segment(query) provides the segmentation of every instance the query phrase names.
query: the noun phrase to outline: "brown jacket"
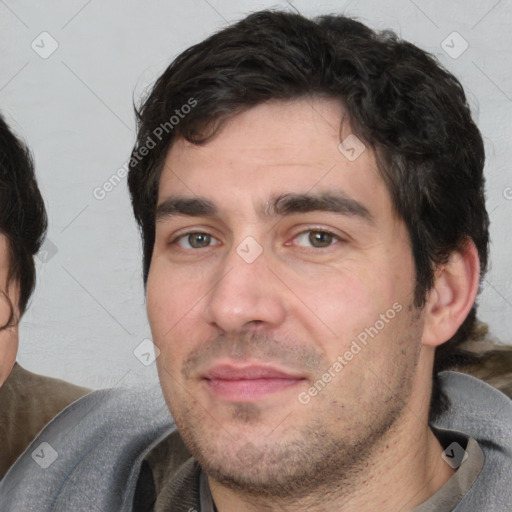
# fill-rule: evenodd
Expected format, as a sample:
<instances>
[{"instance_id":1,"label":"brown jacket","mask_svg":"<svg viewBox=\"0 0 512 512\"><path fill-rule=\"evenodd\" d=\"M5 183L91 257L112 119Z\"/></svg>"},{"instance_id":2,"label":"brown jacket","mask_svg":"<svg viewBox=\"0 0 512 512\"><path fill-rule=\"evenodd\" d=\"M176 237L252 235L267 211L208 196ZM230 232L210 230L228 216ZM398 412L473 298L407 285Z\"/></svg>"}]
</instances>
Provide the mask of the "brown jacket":
<instances>
[{"instance_id":1,"label":"brown jacket","mask_svg":"<svg viewBox=\"0 0 512 512\"><path fill-rule=\"evenodd\" d=\"M8 469L47 423L69 404L90 391L89 389L77 386L61 380L35 374L24 369L16 362L5 384L0 387L0 480L4 476Z\"/></svg>"}]
</instances>

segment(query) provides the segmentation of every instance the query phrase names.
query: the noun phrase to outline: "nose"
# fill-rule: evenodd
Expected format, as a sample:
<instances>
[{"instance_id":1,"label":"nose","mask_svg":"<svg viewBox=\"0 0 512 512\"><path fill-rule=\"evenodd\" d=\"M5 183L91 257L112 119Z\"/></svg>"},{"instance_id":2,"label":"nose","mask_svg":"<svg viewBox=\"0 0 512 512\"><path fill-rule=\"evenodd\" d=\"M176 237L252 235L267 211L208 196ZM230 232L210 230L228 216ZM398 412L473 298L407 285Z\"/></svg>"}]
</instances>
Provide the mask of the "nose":
<instances>
[{"instance_id":1,"label":"nose","mask_svg":"<svg viewBox=\"0 0 512 512\"><path fill-rule=\"evenodd\" d=\"M269 261L263 252L254 262L246 262L234 248L225 258L220 275L216 276L216 280L205 302L207 321L223 332L234 332L249 328L259 327L274 328L280 325L284 320L286 315L285 300L285 292L282 284L268 266Z\"/></svg>"}]
</instances>

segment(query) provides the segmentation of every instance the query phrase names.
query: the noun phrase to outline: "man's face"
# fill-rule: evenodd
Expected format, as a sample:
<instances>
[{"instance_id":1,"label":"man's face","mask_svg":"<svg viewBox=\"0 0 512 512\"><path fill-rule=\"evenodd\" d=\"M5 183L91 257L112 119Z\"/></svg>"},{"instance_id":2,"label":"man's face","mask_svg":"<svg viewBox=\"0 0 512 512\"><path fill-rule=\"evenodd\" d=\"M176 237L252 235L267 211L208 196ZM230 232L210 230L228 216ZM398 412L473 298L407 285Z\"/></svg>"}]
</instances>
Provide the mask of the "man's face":
<instances>
[{"instance_id":1,"label":"man's face","mask_svg":"<svg viewBox=\"0 0 512 512\"><path fill-rule=\"evenodd\" d=\"M423 324L422 316L412 307L415 279L414 264L405 225L393 213L389 194L377 171L373 152L368 147L358 157L347 122L342 127L343 152L339 148L343 109L336 100L317 99L267 103L235 116L210 142L199 147L178 139L170 149L160 183L155 244L147 286L147 307L154 340L161 352L157 364L165 398L185 443L211 477L235 488L280 495L306 490L337 473L344 474L369 458L373 448L399 423L408 400L418 399L416 375Z\"/></svg>"}]
</instances>

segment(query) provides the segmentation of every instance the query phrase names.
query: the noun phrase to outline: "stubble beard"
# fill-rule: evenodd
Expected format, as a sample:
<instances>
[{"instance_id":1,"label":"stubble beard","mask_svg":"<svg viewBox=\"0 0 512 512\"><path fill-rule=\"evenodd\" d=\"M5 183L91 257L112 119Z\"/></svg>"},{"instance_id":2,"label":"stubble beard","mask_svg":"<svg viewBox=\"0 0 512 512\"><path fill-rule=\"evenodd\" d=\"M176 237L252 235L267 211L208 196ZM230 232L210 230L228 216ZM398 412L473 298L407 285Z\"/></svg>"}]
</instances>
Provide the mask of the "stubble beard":
<instances>
[{"instance_id":1,"label":"stubble beard","mask_svg":"<svg viewBox=\"0 0 512 512\"><path fill-rule=\"evenodd\" d=\"M271 434L253 438L243 435L244 424L249 432L258 422L262 412L256 404L234 404L232 410L231 425L236 424L241 435L236 437L220 426L214 429L211 420L200 406L201 412L194 405L173 415L181 435L187 447L209 477L226 487L244 495L265 499L284 499L288 503L324 494L343 495L359 481L370 464L382 441L402 416L408 398L405 394L409 386L405 386L390 400L385 403L381 402L378 411L375 406L357 422L346 425L340 422L340 428L333 432L319 416L309 419L307 426L283 428L285 423L293 424L293 413ZM332 403L326 410L341 406L339 403ZM211 429L206 428L209 419Z\"/></svg>"},{"instance_id":2,"label":"stubble beard","mask_svg":"<svg viewBox=\"0 0 512 512\"><path fill-rule=\"evenodd\" d=\"M167 401L179 432L187 448L211 479L243 496L251 497L256 501L291 504L300 502L300 508L316 504L318 498L343 500L344 495L349 496L357 484L368 479L368 468L374 464L379 465L378 454L399 425L410 399L419 355L416 349L405 349L402 353L402 360L388 376L385 382L374 374L373 391L364 390L361 402L354 399L345 402L343 396L335 396L331 393L315 397L316 402L298 406L312 411L297 417L293 411L269 422L266 412L258 404L234 403L231 407L226 427L189 394L170 393ZM400 344L407 346L411 340L406 334ZM318 365L318 360L311 354L311 366ZM410 327L414 326L416 318L410 317Z\"/></svg>"}]
</instances>

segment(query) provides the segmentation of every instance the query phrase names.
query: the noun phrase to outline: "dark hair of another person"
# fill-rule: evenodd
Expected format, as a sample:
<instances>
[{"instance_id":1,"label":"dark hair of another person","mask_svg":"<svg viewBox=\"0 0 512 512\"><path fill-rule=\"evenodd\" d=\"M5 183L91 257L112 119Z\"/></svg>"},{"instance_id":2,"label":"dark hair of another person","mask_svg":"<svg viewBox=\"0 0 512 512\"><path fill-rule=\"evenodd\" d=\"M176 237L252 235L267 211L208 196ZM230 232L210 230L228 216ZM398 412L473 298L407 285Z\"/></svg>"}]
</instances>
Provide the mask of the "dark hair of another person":
<instances>
[{"instance_id":1,"label":"dark hair of another person","mask_svg":"<svg viewBox=\"0 0 512 512\"><path fill-rule=\"evenodd\" d=\"M35 271L34 256L39 250L45 235L47 227L47 217L44 203L36 182L33 160L29 151L22 141L15 136L0 114L0 232L7 238L9 255L9 268L7 280L7 287L12 283L17 283L19 290L19 304L20 316L24 313L35 285ZM10 302L10 318L0 328L6 328L19 320L15 315L13 306ZM6 290L2 290L2 294L7 298Z\"/></svg>"},{"instance_id":2,"label":"dark hair of another person","mask_svg":"<svg viewBox=\"0 0 512 512\"><path fill-rule=\"evenodd\" d=\"M482 277L486 270L488 255L488 217L485 206L483 169L484 147L480 133L473 121L462 86L435 58L389 31L377 33L355 20L342 16L323 16L313 20L286 12L263 11L253 14L186 50L173 61L157 81L137 113L138 133L131 160L128 180L135 217L141 229L143 241L143 277L147 281L155 237L155 217L159 180L168 151L176 138L181 137L195 144L203 144L216 134L225 121L245 110L267 101L320 97L338 99L345 109L351 131L375 151L380 173L388 188L395 211L405 222L410 237L416 272L415 307L424 306L427 292L433 287L435 269L447 262L452 252L461 249L471 238L478 251ZM432 420L448 407L449 402L441 388L437 374L443 370L475 361L459 345L470 336L476 320L476 304L455 335L436 350L430 414ZM155 140L155 129L163 125L193 97L198 104L162 135L155 147L141 157L149 139Z\"/></svg>"}]
</instances>

